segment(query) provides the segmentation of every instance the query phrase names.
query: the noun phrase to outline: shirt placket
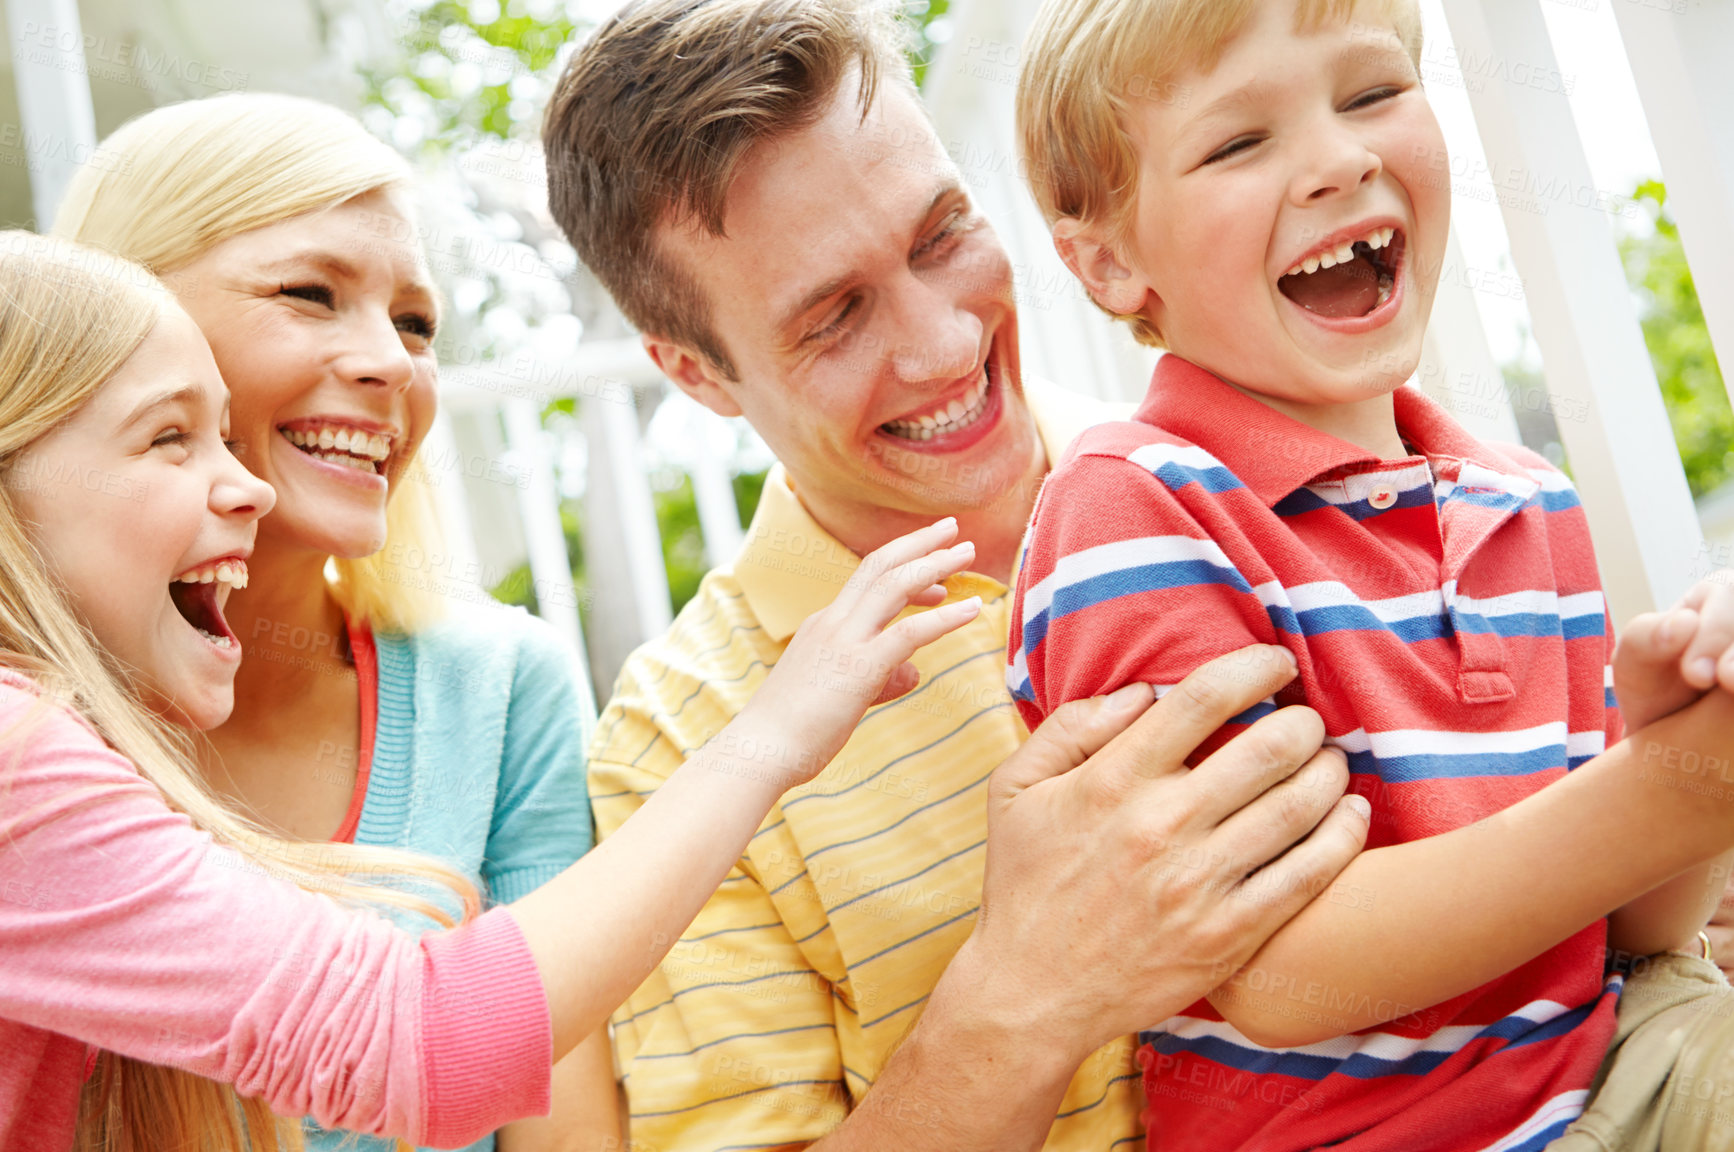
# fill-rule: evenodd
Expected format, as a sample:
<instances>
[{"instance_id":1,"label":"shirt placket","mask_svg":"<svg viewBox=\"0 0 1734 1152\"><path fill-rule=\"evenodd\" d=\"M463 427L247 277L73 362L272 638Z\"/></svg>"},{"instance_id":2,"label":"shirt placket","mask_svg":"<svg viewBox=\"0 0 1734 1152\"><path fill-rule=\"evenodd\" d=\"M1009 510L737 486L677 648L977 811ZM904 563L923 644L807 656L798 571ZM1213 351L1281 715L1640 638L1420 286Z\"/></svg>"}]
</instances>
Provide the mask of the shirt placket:
<instances>
[{"instance_id":1,"label":"shirt placket","mask_svg":"<svg viewBox=\"0 0 1734 1152\"><path fill-rule=\"evenodd\" d=\"M1530 480L1495 472L1469 462L1435 462L1436 474L1456 473L1451 488L1440 505L1439 516L1443 555L1442 592L1459 648L1458 694L1465 703L1496 703L1513 699L1516 690L1507 671L1504 639L1472 620L1463 605L1465 578L1476 555L1487 542L1522 510L1539 486Z\"/></svg>"}]
</instances>

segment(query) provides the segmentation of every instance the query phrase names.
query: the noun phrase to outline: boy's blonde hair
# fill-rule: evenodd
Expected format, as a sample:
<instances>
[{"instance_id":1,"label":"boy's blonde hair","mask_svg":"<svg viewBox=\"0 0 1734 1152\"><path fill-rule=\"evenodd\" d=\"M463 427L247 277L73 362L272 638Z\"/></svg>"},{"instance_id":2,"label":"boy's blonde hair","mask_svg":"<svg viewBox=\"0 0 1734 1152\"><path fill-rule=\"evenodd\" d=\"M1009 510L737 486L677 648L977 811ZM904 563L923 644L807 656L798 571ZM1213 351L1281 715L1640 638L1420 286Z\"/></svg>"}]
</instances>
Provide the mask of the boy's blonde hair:
<instances>
[{"instance_id":1,"label":"boy's blonde hair","mask_svg":"<svg viewBox=\"0 0 1734 1152\"><path fill-rule=\"evenodd\" d=\"M1037 204L1049 225L1066 216L1104 227L1115 247L1128 240L1137 191L1137 155L1122 117L1136 105L1184 98L1174 79L1189 70L1211 71L1252 13L1259 0L1046 0L1024 41L1016 98L1016 118L1022 166ZM1331 22L1351 22L1358 8L1373 11L1393 22L1411 58L1419 65L1423 41L1418 0L1296 0L1297 29L1313 28ZM1139 342L1161 347L1163 338L1146 316L1108 314L1129 323Z\"/></svg>"},{"instance_id":2,"label":"boy's blonde hair","mask_svg":"<svg viewBox=\"0 0 1734 1152\"><path fill-rule=\"evenodd\" d=\"M177 285L173 274L219 243L243 233L338 204L373 190L409 187L414 176L402 157L341 110L309 99L273 94L235 93L160 107L128 123L107 138L70 184L54 224L53 234L115 252ZM386 630L411 632L438 616L443 603L420 576L393 559L441 553L426 472L412 459L404 469L387 509L387 541L380 551L363 559L336 559L333 592L350 616Z\"/></svg>"},{"instance_id":3,"label":"boy's blonde hair","mask_svg":"<svg viewBox=\"0 0 1734 1152\"><path fill-rule=\"evenodd\" d=\"M361 884L349 878L363 874L456 893L467 919L479 907L475 889L464 877L438 862L396 850L285 841L235 815L212 793L195 765L186 735L144 707L129 670L115 661L83 624L35 547L12 492L37 481L15 468L26 448L81 408L147 338L171 298L145 269L106 253L23 232L0 232L0 667L26 675L42 694L44 708L57 703L76 712L176 810L221 846L304 888L327 893L350 904L403 907L448 925L452 918L436 903L408 890ZM85 1089L79 1132L80 1148L116 1152L174 1148L272 1150L301 1147L299 1121L278 1119L262 1101L238 1098L233 1089L178 1070L105 1054ZM28 751L33 717L0 733L0 796L4 796L6 770ZM102 793L92 793L84 802L101 803Z\"/></svg>"}]
</instances>

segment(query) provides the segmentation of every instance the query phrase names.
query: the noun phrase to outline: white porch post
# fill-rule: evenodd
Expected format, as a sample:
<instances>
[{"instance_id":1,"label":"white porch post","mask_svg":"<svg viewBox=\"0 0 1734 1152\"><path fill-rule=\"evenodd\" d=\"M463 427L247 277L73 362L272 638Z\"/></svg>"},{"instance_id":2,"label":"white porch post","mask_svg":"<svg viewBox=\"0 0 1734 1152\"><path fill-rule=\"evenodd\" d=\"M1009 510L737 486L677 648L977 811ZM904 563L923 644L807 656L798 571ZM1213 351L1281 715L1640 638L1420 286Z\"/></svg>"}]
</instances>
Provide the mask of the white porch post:
<instances>
[{"instance_id":1,"label":"white porch post","mask_svg":"<svg viewBox=\"0 0 1734 1152\"><path fill-rule=\"evenodd\" d=\"M95 146L95 123L87 73L80 20L75 0L5 0L12 54L37 230L46 232L66 186L77 167L89 157Z\"/></svg>"},{"instance_id":2,"label":"white porch post","mask_svg":"<svg viewBox=\"0 0 1734 1152\"><path fill-rule=\"evenodd\" d=\"M577 654L584 652L582 631L572 579L571 559L567 551L552 460L535 402L522 398L510 398L502 405L502 416L513 465L518 471L514 477L539 615L551 623Z\"/></svg>"},{"instance_id":3,"label":"white porch post","mask_svg":"<svg viewBox=\"0 0 1734 1152\"><path fill-rule=\"evenodd\" d=\"M642 453L635 390L626 380L588 376L579 405L589 456L585 525L587 571L597 606L591 621L592 666L601 692L608 692L616 674L633 648L666 630L672 622L667 574L661 551L659 531Z\"/></svg>"},{"instance_id":4,"label":"white porch post","mask_svg":"<svg viewBox=\"0 0 1734 1152\"><path fill-rule=\"evenodd\" d=\"M1734 396L1734 66L1734 4L1723 3L1680 4L1679 11L1624 1L1613 6L1667 184L1669 205L1675 217L1726 386Z\"/></svg>"},{"instance_id":5,"label":"white porch post","mask_svg":"<svg viewBox=\"0 0 1734 1152\"><path fill-rule=\"evenodd\" d=\"M677 401L694 407L695 455L689 464L706 557L710 565L719 566L729 562L739 549L745 538L727 459L720 449L722 441L731 434L725 421L677 391L666 403Z\"/></svg>"},{"instance_id":6,"label":"white porch post","mask_svg":"<svg viewBox=\"0 0 1734 1152\"><path fill-rule=\"evenodd\" d=\"M1522 277L1557 421L1589 519L1610 608L1617 626L1641 611L1669 603L1686 588L1700 533L1685 477L1617 253L1615 241L1564 93L1507 81L1491 66L1497 61L1523 61L1528 75L1559 72L1538 0L1446 0L1444 5L1460 59L1489 62L1485 83L1470 86L1470 96L1517 266ZM1443 156L1437 160L1438 179L1451 181L1454 169Z\"/></svg>"}]
</instances>

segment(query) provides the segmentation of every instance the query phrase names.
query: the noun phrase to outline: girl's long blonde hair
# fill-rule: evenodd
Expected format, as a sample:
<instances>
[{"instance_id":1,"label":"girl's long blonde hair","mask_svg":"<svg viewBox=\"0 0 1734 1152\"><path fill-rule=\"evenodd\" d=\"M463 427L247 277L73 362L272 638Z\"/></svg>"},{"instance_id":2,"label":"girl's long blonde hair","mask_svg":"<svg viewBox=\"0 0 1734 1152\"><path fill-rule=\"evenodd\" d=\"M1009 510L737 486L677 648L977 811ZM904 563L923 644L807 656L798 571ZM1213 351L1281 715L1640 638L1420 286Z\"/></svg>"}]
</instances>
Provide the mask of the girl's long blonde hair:
<instances>
[{"instance_id":1,"label":"girl's long blonde hair","mask_svg":"<svg viewBox=\"0 0 1734 1152\"><path fill-rule=\"evenodd\" d=\"M38 479L17 466L23 451L85 404L149 335L169 297L145 268L105 253L23 232L0 232L0 664L30 677L45 699L76 711L200 830L289 882L354 904L405 908L449 926L453 919L435 902L410 890L431 884L458 894L466 918L477 910L477 893L465 877L434 860L391 850L282 840L235 814L214 795L195 766L187 735L144 707L129 671L107 653L81 622L33 544L13 493ZM251 1149L260 1152L301 1145L299 1122L279 1119L260 1101L239 1098L230 1088L182 1071L106 1055L86 1092L80 1127L81 1146L111 1152L145 1152L157 1149ZM28 725L0 732L0 769L27 751ZM377 887L348 879L364 873L403 885Z\"/></svg>"},{"instance_id":2,"label":"girl's long blonde hair","mask_svg":"<svg viewBox=\"0 0 1734 1152\"><path fill-rule=\"evenodd\" d=\"M403 159L346 113L316 101L278 94L236 93L164 106L133 120L108 137L72 180L54 222L55 235L108 250L142 265L176 288L176 272L217 244L245 232L336 205L369 191L409 186L413 175ZM412 632L437 616L443 603L426 578L403 560L441 554L431 493L421 467L412 459L400 478L387 509L387 544L369 558L336 560L333 592L350 617L389 631Z\"/></svg>"}]
</instances>

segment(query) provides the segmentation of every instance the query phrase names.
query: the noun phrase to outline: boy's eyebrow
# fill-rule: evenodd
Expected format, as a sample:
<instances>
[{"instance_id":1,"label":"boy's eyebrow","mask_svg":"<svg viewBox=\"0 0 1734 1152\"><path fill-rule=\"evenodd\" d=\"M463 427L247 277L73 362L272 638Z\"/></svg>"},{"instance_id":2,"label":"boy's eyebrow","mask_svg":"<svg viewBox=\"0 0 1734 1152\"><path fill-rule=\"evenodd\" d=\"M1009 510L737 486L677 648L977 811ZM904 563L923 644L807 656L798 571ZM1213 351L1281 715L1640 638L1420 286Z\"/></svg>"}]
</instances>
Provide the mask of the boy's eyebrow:
<instances>
[{"instance_id":1,"label":"boy's eyebrow","mask_svg":"<svg viewBox=\"0 0 1734 1152\"><path fill-rule=\"evenodd\" d=\"M1202 109L1189 120L1192 125L1197 125L1233 112L1243 106L1256 102L1273 88L1265 80L1255 80L1243 86L1226 93Z\"/></svg>"},{"instance_id":2,"label":"boy's eyebrow","mask_svg":"<svg viewBox=\"0 0 1734 1152\"><path fill-rule=\"evenodd\" d=\"M1195 127L1233 112L1240 106L1254 103L1275 95L1275 85L1261 78L1251 80L1247 84L1223 94L1186 121L1188 128ZM1394 61L1399 58L1408 62L1408 56L1400 44L1389 46L1373 43L1349 41L1337 50L1333 59L1334 63L1349 57L1364 61L1388 56Z\"/></svg>"},{"instance_id":3,"label":"boy's eyebrow","mask_svg":"<svg viewBox=\"0 0 1734 1152\"><path fill-rule=\"evenodd\" d=\"M806 293L796 302L779 314L772 331L783 333L791 329L803 315L856 278L858 274L852 271L829 279ZM938 188L922 212L921 220L928 219L942 201L960 190L961 186L957 181L949 181Z\"/></svg>"},{"instance_id":4,"label":"boy's eyebrow","mask_svg":"<svg viewBox=\"0 0 1734 1152\"><path fill-rule=\"evenodd\" d=\"M135 406L122 422L123 427L139 422L161 409L184 403L195 404L204 399L204 389L195 384L190 383L165 389L148 396Z\"/></svg>"}]
</instances>

